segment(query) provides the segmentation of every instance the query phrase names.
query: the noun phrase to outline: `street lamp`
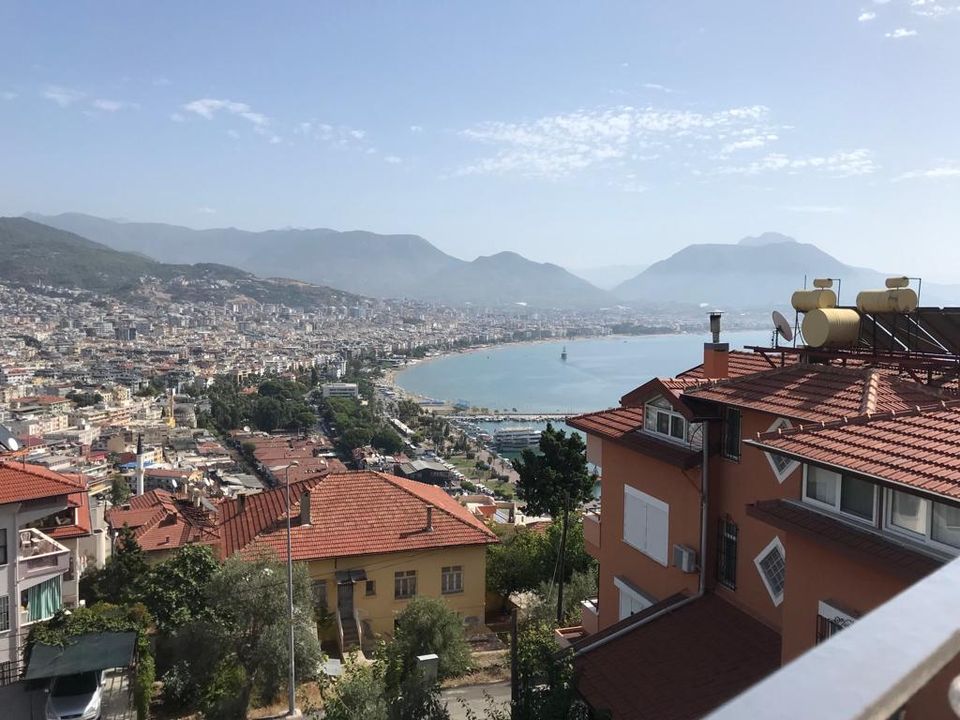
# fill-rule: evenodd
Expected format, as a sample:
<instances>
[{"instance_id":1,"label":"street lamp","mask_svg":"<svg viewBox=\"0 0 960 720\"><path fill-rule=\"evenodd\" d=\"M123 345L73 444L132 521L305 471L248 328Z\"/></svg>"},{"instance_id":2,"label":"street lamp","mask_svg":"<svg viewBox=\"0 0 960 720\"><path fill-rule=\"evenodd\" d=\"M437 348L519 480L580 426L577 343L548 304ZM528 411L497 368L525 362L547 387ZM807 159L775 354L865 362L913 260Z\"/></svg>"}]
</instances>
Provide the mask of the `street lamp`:
<instances>
[{"instance_id":1,"label":"street lamp","mask_svg":"<svg viewBox=\"0 0 960 720\"><path fill-rule=\"evenodd\" d=\"M288 693L288 717L300 717L295 705L295 656L294 623L293 576L293 570L291 544L291 509L289 479L289 469L301 465L295 460L286 465L272 468L270 470L278 470L283 469L285 473L285 487L287 524L286 533L288 603L289 625L289 670Z\"/></svg>"}]
</instances>

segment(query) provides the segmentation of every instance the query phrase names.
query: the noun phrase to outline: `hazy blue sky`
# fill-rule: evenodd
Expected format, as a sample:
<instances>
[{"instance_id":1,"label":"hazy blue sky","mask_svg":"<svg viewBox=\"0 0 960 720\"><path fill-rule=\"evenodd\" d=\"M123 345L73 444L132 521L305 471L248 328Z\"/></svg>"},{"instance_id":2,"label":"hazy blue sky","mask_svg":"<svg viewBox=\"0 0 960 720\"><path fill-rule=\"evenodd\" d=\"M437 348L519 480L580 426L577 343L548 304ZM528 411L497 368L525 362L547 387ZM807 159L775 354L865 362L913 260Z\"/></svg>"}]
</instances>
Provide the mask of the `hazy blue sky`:
<instances>
[{"instance_id":1,"label":"hazy blue sky","mask_svg":"<svg viewBox=\"0 0 960 720\"><path fill-rule=\"evenodd\" d=\"M70 211L204 227L320 226L422 234L447 252L466 258L506 249L573 267L654 261L691 242L731 242L744 235L775 229L817 244L848 262L960 282L960 0L891 0L543 2L239 2L0 2L0 213Z\"/></svg>"}]
</instances>

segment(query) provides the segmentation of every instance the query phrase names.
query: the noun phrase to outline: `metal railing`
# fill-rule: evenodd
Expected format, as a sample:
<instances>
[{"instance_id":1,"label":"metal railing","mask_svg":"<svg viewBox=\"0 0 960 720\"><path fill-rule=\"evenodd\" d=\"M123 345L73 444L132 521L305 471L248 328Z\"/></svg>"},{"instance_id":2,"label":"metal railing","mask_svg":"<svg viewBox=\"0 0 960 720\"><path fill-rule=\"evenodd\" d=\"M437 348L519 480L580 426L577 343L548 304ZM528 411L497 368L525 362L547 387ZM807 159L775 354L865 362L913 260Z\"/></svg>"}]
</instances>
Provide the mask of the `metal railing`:
<instances>
[{"instance_id":1,"label":"metal railing","mask_svg":"<svg viewBox=\"0 0 960 720\"><path fill-rule=\"evenodd\" d=\"M19 530L19 539L17 559L18 563L18 579L22 580L29 577L53 571L60 571L67 572L69 568L69 552L67 548L35 528L27 528Z\"/></svg>"},{"instance_id":2,"label":"metal railing","mask_svg":"<svg viewBox=\"0 0 960 720\"><path fill-rule=\"evenodd\" d=\"M770 676L707 716L707 720L773 719L782 720L886 720L897 715L905 705L911 718L910 702L919 692L945 710L948 706L960 718L960 678L945 678L953 682L947 698L935 696L945 684L926 687L960 652L960 614L954 610L960 606L960 559L956 559L814 647Z\"/></svg>"}]
</instances>

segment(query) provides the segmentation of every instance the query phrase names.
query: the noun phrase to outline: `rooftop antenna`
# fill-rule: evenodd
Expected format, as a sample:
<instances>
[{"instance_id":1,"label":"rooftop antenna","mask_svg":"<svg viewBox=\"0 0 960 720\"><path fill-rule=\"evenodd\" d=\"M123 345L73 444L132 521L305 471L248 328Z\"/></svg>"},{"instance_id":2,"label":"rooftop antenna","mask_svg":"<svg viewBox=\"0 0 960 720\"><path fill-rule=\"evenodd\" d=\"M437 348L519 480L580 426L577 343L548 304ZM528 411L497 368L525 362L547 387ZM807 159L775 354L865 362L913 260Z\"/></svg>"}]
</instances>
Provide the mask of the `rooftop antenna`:
<instances>
[{"instance_id":1,"label":"rooftop antenna","mask_svg":"<svg viewBox=\"0 0 960 720\"><path fill-rule=\"evenodd\" d=\"M774 325L774 346L779 347L778 337L782 337L788 343L794 339L794 333L790 323L787 319L781 312L774 310L772 314L772 318Z\"/></svg>"}]
</instances>

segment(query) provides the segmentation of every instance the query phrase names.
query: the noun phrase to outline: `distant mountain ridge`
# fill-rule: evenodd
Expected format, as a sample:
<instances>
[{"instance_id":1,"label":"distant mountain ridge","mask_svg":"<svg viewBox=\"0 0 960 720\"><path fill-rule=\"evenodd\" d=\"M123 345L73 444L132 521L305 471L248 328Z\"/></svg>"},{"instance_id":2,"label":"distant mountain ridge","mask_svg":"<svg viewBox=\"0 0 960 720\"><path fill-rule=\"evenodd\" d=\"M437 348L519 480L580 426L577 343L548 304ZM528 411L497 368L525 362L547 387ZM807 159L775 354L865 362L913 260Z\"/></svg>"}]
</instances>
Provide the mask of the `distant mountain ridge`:
<instances>
[{"instance_id":1,"label":"distant mountain ridge","mask_svg":"<svg viewBox=\"0 0 960 720\"><path fill-rule=\"evenodd\" d=\"M419 235L383 235L359 230L342 232L328 229L292 229L252 232L231 228L200 230L165 224L117 222L74 212L53 216L26 214L30 219L89 238L119 250L141 253L161 261L180 263L217 262L229 264L263 276L289 277L373 297L403 297L453 304L515 305L526 304L535 307L599 307L616 303L616 298L556 265L532 262L514 253L502 253L468 262L444 253Z\"/></svg>"},{"instance_id":2,"label":"distant mountain ridge","mask_svg":"<svg viewBox=\"0 0 960 720\"><path fill-rule=\"evenodd\" d=\"M268 303L283 303L305 306L354 304L360 299L349 293L290 280L260 278L237 268L215 263L177 264L162 263L135 253L117 251L101 243L21 217L0 217L0 281L27 286L40 284L60 288L72 288L135 300L162 299L165 295L180 301L207 301L222 302L242 298Z\"/></svg>"}]
</instances>

